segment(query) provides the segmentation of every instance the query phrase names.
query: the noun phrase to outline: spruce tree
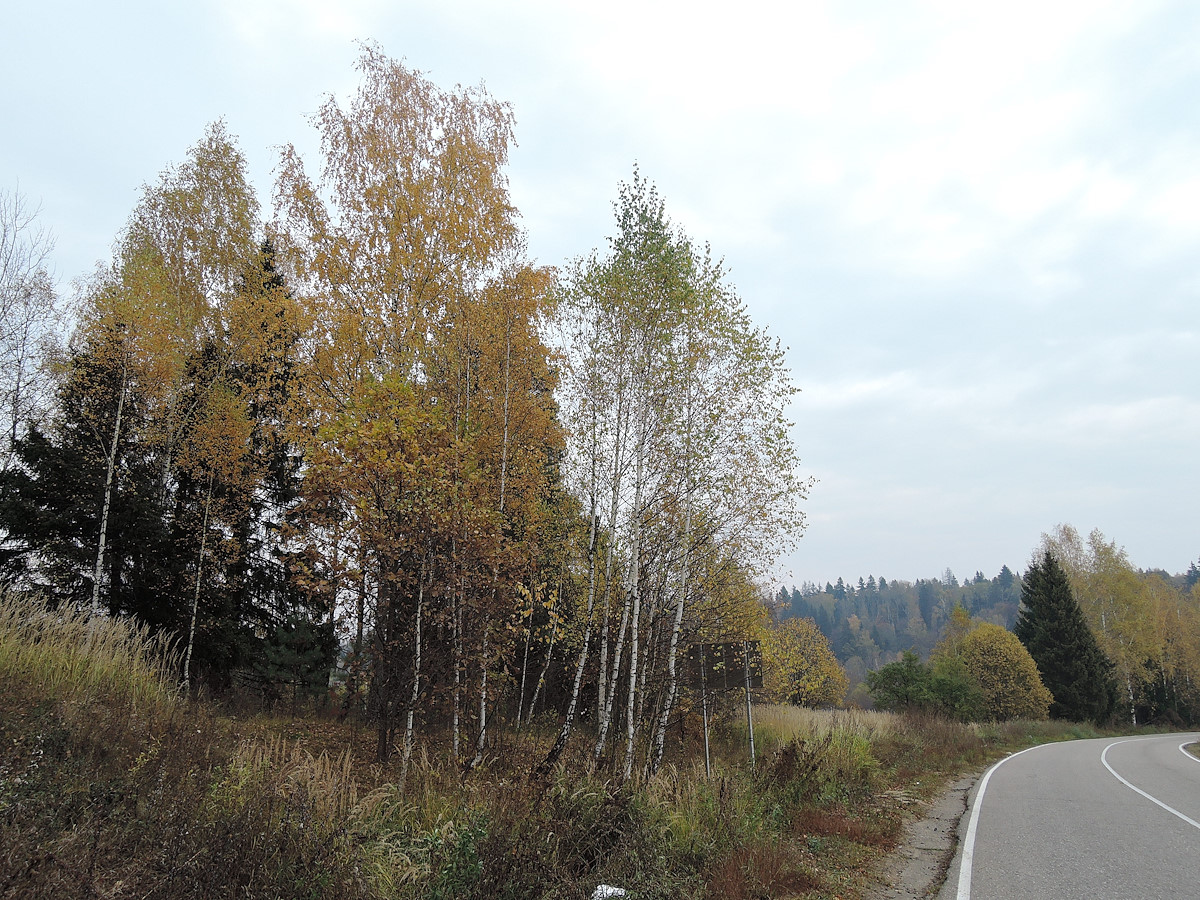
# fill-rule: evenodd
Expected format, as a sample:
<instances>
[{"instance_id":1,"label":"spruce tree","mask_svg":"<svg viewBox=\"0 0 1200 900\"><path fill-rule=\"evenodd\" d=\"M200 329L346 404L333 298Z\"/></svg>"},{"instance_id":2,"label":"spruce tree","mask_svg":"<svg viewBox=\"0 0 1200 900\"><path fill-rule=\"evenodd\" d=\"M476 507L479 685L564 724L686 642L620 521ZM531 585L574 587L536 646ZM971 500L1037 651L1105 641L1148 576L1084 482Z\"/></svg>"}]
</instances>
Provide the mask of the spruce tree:
<instances>
[{"instance_id":1,"label":"spruce tree","mask_svg":"<svg viewBox=\"0 0 1200 900\"><path fill-rule=\"evenodd\" d=\"M1036 662L1044 683L1055 697L1049 713L1055 718L1102 723L1109 718L1117 701L1117 686L1113 677L1113 665L1100 648L1071 589L1067 574L1048 551L1040 563L1034 562L1024 577L1022 587L1022 604L1014 631Z\"/></svg>"}]
</instances>

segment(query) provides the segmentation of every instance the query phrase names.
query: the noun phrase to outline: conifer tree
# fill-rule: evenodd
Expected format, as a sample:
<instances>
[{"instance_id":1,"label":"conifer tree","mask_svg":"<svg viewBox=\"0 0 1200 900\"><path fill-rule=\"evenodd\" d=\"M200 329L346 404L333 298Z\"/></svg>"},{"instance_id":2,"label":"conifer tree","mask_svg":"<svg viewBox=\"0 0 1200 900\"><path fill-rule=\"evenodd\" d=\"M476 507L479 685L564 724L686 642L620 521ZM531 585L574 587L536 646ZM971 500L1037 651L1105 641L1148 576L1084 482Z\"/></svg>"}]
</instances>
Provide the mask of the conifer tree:
<instances>
[{"instance_id":1,"label":"conifer tree","mask_svg":"<svg viewBox=\"0 0 1200 900\"><path fill-rule=\"evenodd\" d=\"M1117 701L1117 686L1113 677L1113 665L1100 648L1071 589L1068 576L1051 553L1046 552L1040 563L1035 561L1026 573L1022 587L1022 605L1014 631L1036 662L1044 683L1055 697L1049 713L1056 718L1102 723L1111 716Z\"/></svg>"}]
</instances>

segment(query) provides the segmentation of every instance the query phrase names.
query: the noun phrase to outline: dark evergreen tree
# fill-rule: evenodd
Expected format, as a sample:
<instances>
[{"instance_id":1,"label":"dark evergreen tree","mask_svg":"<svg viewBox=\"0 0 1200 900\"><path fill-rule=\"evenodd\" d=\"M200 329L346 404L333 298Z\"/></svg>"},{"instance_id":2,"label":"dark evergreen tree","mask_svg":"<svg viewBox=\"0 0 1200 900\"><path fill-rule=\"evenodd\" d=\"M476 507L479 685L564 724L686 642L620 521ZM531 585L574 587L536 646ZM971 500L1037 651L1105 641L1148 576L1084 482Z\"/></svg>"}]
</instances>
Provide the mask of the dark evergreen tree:
<instances>
[{"instance_id":1,"label":"dark evergreen tree","mask_svg":"<svg viewBox=\"0 0 1200 900\"><path fill-rule=\"evenodd\" d=\"M999 573L993 581L1002 589L1008 589L1015 583L1016 579L1014 574L1007 565L1004 565Z\"/></svg>"},{"instance_id":2,"label":"dark evergreen tree","mask_svg":"<svg viewBox=\"0 0 1200 900\"><path fill-rule=\"evenodd\" d=\"M1118 699L1118 689L1113 676L1113 665L1100 648L1071 589L1067 575L1051 554L1047 552L1040 563L1035 562L1026 573L1022 587L1022 605L1014 631L1036 662L1044 683L1054 696L1050 711L1052 717L1080 721L1105 722L1114 710Z\"/></svg>"},{"instance_id":3,"label":"dark evergreen tree","mask_svg":"<svg viewBox=\"0 0 1200 900\"><path fill-rule=\"evenodd\" d=\"M816 604L814 608L813 617L822 633L828 638L832 637L834 628L832 618L828 610L824 605Z\"/></svg>"},{"instance_id":4,"label":"dark evergreen tree","mask_svg":"<svg viewBox=\"0 0 1200 900\"><path fill-rule=\"evenodd\" d=\"M789 610L787 616L793 618L814 618L813 610L807 599L798 591L793 589L790 598Z\"/></svg>"},{"instance_id":5,"label":"dark evergreen tree","mask_svg":"<svg viewBox=\"0 0 1200 900\"><path fill-rule=\"evenodd\" d=\"M252 315L254 344L262 349L258 354L242 354L230 368L230 378L245 401L251 422L250 447L255 472L254 489L241 494L241 503L227 502L234 527L224 579L228 596L218 608L225 618L243 625L237 641L238 655L229 657L228 665L240 667L248 663L268 697L289 688L292 702L300 695L319 693L326 686L338 653L333 618L337 573L325 571L302 550L290 547L287 535L293 529L301 482L300 455L288 438L288 420L297 385L296 354L299 335L291 293L275 266L275 249L268 239L260 245L259 270L248 273L238 295ZM259 637L247 640L247 630Z\"/></svg>"},{"instance_id":6,"label":"dark evergreen tree","mask_svg":"<svg viewBox=\"0 0 1200 900\"><path fill-rule=\"evenodd\" d=\"M931 631L936 631L935 612L940 596L940 584L932 580L918 580L917 584L918 594L918 603L921 616L927 629Z\"/></svg>"},{"instance_id":7,"label":"dark evergreen tree","mask_svg":"<svg viewBox=\"0 0 1200 900\"><path fill-rule=\"evenodd\" d=\"M103 498L107 450L102 439L115 410L118 373L104 363L106 341L119 339L112 329L74 351L58 397L59 413L52 428L31 427L13 448L18 464L0 476L0 532L5 536L0 551L0 579L13 588L37 590L57 600L86 604L91 596ZM166 601L180 565L165 521L167 515L157 450L143 436L142 396L135 384L124 402L122 431L116 452L100 599L113 615L133 615L157 628L179 628L179 609Z\"/></svg>"}]
</instances>

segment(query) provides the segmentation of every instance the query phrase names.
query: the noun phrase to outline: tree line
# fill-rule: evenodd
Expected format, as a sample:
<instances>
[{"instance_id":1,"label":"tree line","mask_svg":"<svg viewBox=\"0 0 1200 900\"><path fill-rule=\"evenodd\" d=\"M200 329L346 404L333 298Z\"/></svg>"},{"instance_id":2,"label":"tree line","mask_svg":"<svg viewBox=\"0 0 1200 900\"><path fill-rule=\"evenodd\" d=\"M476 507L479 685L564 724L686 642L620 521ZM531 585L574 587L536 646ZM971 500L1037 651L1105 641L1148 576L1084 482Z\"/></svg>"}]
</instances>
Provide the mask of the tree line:
<instances>
[{"instance_id":1,"label":"tree line","mask_svg":"<svg viewBox=\"0 0 1200 900\"><path fill-rule=\"evenodd\" d=\"M495 722L517 729L551 709L559 736L543 765L557 762L586 714L591 765L610 765L624 777L657 770L684 687L683 648L692 641L759 637L769 627L757 576L801 529L806 482L798 479L784 408L792 391L780 344L752 323L718 259L671 223L657 190L638 172L620 186L609 245L555 270L530 260L504 172L513 138L513 111L480 88L446 91L369 45L358 59L361 83L347 104L328 98L312 120L322 140L315 170L291 145L281 151L270 218L264 217L235 140L220 121L210 126L185 159L147 186L115 243L113 259L79 285L66 343L37 355L40 405L26 388L7 388L5 456L0 481L0 573L9 589L38 592L102 615L135 617L179 642L183 684L221 692L237 685L292 704L326 692L332 668L345 672L337 707L373 723L381 761L399 753L405 771L419 737L432 734L467 768L480 764L495 744Z\"/></svg>"},{"instance_id":2,"label":"tree line","mask_svg":"<svg viewBox=\"0 0 1200 900\"><path fill-rule=\"evenodd\" d=\"M1021 597L1020 579L1006 565L990 580L980 572L961 583L949 568L939 578L919 579L915 582L871 576L849 584L841 577L821 588L809 581L798 587L781 588L772 600L777 615L784 619L795 617L811 618L828 640L837 658L844 664L851 684L851 698L862 703L868 699L865 691L866 673L900 657L902 653L909 650L926 659L934 650L957 605L963 607L973 619L1011 628L1016 619Z\"/></svg>"},{"instance_id":3,"label":"tree line","mask_svg":"<svg viewBox=\"0 0 1200 900\"><path fill-rule=\"evenodd\" d=\"M1124 550L1097 530L1084 539L1071 525L1060 525L1042 538L1021 578L1006 566L991 580L979 573L960 584L948 569L940 579L905 582L870 578L848 588L842 579L822 590L811 584L779 592L774 603L782 616L809 616L825 635L851 678L851 699L867 700L880 671L926 697L929 705L956 715L964 688L952 678L935 686L933 679L950 674L943 659L962 655L948 650L947 638L986 623L1014 632L1032 656L1053 696L1049 714L1095 721L1160 722L1177 725L1200 722L1200 571L1197 562L1180 574L1134 568ZM892 697L883 703L905 707L910 701Z\"/></svg>"}]
</instances>

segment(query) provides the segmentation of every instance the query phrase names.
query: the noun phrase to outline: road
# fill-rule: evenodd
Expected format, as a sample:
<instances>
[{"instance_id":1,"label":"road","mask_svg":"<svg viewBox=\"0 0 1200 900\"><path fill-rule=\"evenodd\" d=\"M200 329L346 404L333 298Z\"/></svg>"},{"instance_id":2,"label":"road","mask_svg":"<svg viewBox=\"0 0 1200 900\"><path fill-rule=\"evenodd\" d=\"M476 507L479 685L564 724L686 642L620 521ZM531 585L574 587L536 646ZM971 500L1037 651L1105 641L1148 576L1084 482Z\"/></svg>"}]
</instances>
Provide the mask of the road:
<instances>
[{"instance_id":1,"label":"road","mask_svg":"<svg viewBox=\"0 0 1200 900\"><path fill-rule=\"evenodd\" d=\"M960 844L938 900L1007 900L1064 898L1200 898L1200 760L1181 748L1200 738L1196 733L1142 738L1111 738L1042 745L1009 757L988 771L973 791L969 808L960 825Z\"/></svg>"}]
</instances>

